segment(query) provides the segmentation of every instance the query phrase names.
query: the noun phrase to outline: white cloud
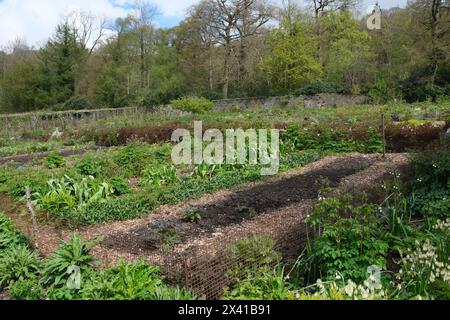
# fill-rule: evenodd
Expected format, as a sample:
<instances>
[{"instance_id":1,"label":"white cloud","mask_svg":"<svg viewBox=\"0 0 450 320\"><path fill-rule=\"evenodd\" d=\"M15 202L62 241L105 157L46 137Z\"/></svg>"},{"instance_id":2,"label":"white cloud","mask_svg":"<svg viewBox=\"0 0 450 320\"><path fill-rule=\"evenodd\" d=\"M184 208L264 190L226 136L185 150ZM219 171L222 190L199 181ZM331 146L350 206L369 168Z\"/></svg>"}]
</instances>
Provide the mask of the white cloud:
<instances>
[{"instance_id":1,"label":"white cloud","mask_svg":"<svg viewBox=\"0 0 450 320\"><path fill-rule=\"evenodd\" d=\"M53 32L56 25L63 19L64 15L71 11L79 9L99 15L110 19L126 15L126 9L115 6L107 0L9 0L5 0L0 3L0 46L3 46L18 37L25 39L31 45L38 45L46 41Z\"/></svg>"}]
</instances>

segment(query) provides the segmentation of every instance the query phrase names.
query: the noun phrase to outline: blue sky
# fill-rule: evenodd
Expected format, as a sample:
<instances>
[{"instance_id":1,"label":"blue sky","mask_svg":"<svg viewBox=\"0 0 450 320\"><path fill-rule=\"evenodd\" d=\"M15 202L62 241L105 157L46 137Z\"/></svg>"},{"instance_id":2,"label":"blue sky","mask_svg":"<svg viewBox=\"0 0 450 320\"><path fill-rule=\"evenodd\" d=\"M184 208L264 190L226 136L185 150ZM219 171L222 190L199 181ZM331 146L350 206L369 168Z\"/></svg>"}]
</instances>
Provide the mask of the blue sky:
<instances>
[{"instance_id":1,"label":"blue sky","mask_svg":"<svg viewBox=\"0 0 450 320\"><path fill-rule=\"evenodd\" d=\"M130 11L130 7L133 0L0 0L0 48L7 46L7 44L18 37L26 40L29 45L36 46L42 45L52 33L55 27L62 19L64 15L68 12L80 9L99 15L112 20L118 17L126 16ZM201 0L149 0L147 1L157 6L161 14L155 18L157 24L161 27L169 27L177 25L184 17L187 9ZM395 6L404 6L408 0L379 0L380 5L386 9ZM361 11L365 12L369 6L374 4L377 0L364 0L360 7ZM273 3L281 3L281 0L272 0ZM306 3L307 0L297 0L302 4Z\"/></svg>"}]
</instances>

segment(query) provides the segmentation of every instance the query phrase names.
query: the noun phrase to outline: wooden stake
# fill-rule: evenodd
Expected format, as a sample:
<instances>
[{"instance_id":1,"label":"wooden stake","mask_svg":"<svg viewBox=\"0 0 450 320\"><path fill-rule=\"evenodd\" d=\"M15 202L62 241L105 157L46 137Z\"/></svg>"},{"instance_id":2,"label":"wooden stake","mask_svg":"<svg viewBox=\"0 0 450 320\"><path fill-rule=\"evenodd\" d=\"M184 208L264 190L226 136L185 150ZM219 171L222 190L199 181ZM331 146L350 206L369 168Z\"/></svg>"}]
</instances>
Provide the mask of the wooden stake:
<instances>
[{"instance_id":1,"label":"wooden stake","mask_svg":"<svg viewBox=\"0 0 450 320\"><path fill-rule=\"evenodd\" d=\"M386 137L385 116L383 112L382 114L382 132L383 150L383 158L386 158Z\"/></svg>"},{"instance_id":2,"label":"wooden stake","mask_svg":"<svg viewBox=\"0 0 450 320\"><path fill-rule=\"evenodd\" d=\"M37 222L36 219L36 213L33 207L31 199L31 194L30 187L28 186L26 186L26 205L31 215L32 219L32 227L33 225L32 231L32 235L31 235L33 242L34 245L36 245Z\"/></svg>"}]
</instances>

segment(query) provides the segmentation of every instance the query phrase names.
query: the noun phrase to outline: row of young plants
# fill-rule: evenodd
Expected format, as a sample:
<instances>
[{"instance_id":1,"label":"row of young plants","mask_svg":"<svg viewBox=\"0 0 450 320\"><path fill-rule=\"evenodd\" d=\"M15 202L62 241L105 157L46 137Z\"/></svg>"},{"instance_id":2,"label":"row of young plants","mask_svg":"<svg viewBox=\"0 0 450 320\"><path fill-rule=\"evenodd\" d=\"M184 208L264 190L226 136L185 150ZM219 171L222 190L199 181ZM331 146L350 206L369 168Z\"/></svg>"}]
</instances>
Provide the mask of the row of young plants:
<instances>
[{"instance_id":1,"label":"row of young plants","mask_svg":"<svg viewBox=\"0 0 450 320\"><path fill-rule=\"evenodd\" d=\"M307 219L307 223L310 234L306 249L294 264L282 264L280 256L274 249L275 242L264 237L241 241L233 250L240 250L241 265L229 272L235 279L234 285L225 293L225 299L327 299L336 300L359 299L450 299L450 145L448 141L413 157L413 175L406 181L396 173L384 186L384 200L382 204L355 204L350 197L322 199ZM248 257L248 261L242 262L242 257ZM377 271L381 271L379 279Z\"/></svg>"},{"instance_id":2,"label":"row of young plants","mask_svg":"<svg viewBox=\"0 0 450 320\"><path fill-rule=\"evenodd\" d=\"M68 242L62 242L58 249L50 256L46 258L39 257L28 244L26 239L15 229L12 223L4 214L0 213L0 291L7 290L9 298L19 300L190 300L197 299L194 295L183 289L166 285L165 280L157 268L149 265L143 261L139 261L132 263L121 261L118 265L101 270L97 267L101 264L91 253L91 249L96 245L98 241L85 242L78 236L74 234Z\"/></svg>"}]
</instances>

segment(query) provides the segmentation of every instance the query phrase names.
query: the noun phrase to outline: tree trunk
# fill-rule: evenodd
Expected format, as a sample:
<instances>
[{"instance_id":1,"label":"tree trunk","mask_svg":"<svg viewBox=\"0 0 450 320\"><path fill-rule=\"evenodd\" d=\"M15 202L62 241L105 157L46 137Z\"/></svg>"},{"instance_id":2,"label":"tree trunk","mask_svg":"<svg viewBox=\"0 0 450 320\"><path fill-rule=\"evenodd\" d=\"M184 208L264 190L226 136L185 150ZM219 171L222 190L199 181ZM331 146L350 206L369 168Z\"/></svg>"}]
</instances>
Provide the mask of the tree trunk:
<instances>
[{"instance_id":1,"label":"tree trunk","mask_svg":"<svg viewBox=\"0 0 450 320\"><path fill-rule=\"evenodd\" d=\"M231 41L229 38L226 42L225 49L224 70L223 94L223 99L228 99L229 87L230 66L231 50Z\"/></svg>"}]
</instances>

